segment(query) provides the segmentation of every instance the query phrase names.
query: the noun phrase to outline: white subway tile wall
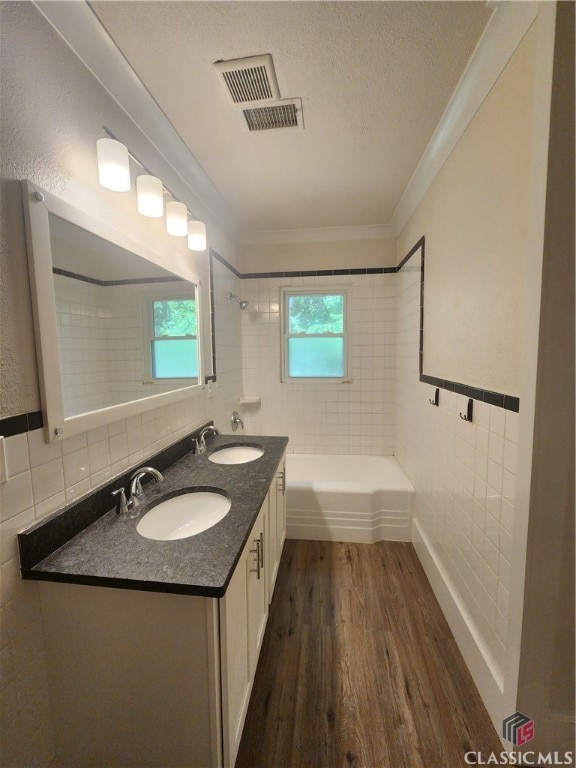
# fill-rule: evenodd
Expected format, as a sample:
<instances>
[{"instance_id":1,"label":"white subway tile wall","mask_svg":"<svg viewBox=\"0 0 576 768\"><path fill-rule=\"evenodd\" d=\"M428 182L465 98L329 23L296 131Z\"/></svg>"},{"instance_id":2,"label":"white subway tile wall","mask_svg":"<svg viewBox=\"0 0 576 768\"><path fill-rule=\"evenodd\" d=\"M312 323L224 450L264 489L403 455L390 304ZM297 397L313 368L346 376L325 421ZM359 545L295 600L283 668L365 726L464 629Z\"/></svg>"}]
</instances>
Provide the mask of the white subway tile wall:
<instances>
[{"instance_id":1,"label":"white subway tile wall","mask_svg":"<svg viewBox=\"0 0 576 768\"><path fill-rule=\"evenodd\" d=\"M250 302L242 317L244 393L261 395L261 407L245 406L241 412L248 432L287 435L290 440L288 450L297 453L391 455L394 451L394 438L395 280L395 273L384 274L246 279L241 282L242 297ZM313 383L281 383L280 287L335 287L352 286L350 313L352 371L350 384Z\"/></svg>"},{"instance_id":2,"label":"white subway tile wall","mask_svg":"<svg viewBox=\"0 0 576 768\"><path fill-rule=\"evenodd\" d=\"M414 518L428 540L466 611L466 618L473 632L482 638L482 650L496 668L502 672L506 654L512 535L514 519L514 497L518 414L474 400L474 422L466 423L458 414L466 409L467 397L440 389L440 407L429 405L435 387L418 382L420 295L420 257L415 254L397 276L396 415L396 456L416 488ZM441 372L426 371L434 376Z\"/></svg>"},{"instance_id":3,"label":"white subway tile wall","mask_svg":"<svg viewBox=\"0 0 576 768\"><path fill-rule=\"evenodd\" d=\"M6 438L5 442L9 481L0 485L0 650L2 670L0 752L2 765L8 768L48 766L54 755L54 748L43 644L43 634L37 585L20 577L16 535L19 531L146 459L211 418L223 432L229 432L231 412L237 407L242 382L240 323L225 297L229 291L239 293L239 280L223 267L214 271L214 291L223 311L218 311L216 334L218 382L209 396L207 391L180 402L119 421L57 443L45 444L43 429Z\"/></svg>"}]
</instances>

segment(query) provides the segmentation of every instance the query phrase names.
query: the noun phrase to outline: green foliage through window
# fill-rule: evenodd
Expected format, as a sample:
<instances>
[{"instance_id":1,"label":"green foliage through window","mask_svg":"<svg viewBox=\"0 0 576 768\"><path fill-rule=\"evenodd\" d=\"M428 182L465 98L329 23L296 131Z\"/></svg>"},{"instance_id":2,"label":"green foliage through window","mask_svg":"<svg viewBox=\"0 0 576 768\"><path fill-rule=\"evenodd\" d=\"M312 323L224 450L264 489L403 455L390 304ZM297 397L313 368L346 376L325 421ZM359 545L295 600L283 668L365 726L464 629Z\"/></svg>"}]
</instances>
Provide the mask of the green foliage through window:
<instances>
[{"instance_id":1,"label":"green foliage through window","mask_svg":"<svg viewBox=\"0 0 576 768\"><path fill-rule=\"evenodd\" d=\"M196 303L194 299L168 299L170 300L153 301L153 311L154 337L165 336L197 336L197 328Z\"/></svg>"},{"instance_id":2,"label":"green foliage through window","mask_svg":"<svg viewBox=\"0 0 576 768\"><path fill-rule=\"evenodd\" d=\"M331 333L342 334L344 322L344 300L343 295L306 295L288 296L289 334L322 334Z\"/></svg>"}]
</instances>

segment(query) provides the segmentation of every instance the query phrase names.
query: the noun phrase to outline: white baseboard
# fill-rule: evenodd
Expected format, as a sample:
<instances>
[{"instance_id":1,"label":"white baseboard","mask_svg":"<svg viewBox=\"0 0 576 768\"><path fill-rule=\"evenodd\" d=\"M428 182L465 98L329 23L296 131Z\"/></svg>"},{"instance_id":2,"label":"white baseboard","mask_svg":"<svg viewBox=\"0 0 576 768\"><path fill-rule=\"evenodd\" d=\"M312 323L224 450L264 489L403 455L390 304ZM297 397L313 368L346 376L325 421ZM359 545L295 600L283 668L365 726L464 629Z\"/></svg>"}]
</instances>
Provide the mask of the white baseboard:
<instances>
[{"instance_id":1,"label":"white baseboard","mask_svg":"<svg viewBox=\"0 0 576 768\"><path fill-rule=\"evenodd\" d=\"M501 729L501 723L503 699L503 674L491 654L449 576L417 520L412 520L412 541L431 586L479 692L498 734Z\"/></svg>"}]
</instances>

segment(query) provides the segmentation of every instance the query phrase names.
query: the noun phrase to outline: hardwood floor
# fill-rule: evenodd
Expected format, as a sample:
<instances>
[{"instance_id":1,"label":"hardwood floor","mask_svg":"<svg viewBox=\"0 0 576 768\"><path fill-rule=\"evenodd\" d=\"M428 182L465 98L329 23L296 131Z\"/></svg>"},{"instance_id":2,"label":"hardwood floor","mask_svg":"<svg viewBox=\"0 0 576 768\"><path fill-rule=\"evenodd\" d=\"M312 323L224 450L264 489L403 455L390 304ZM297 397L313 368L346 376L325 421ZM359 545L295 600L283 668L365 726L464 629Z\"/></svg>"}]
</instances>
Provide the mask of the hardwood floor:
<instances>
[{"instance_id":1,"label":"hardwood floor","mask_svg":"<svg viewBox=\"0 0 576 768\"><path fill-rule=\"evenodd\" d=\"M465 751L500 752L501 745L426 578L411 543L382 542L374 545L286 540L283 556L237 761L235 768L459 768L465 766Z\"/></svg>"}]
</instances>

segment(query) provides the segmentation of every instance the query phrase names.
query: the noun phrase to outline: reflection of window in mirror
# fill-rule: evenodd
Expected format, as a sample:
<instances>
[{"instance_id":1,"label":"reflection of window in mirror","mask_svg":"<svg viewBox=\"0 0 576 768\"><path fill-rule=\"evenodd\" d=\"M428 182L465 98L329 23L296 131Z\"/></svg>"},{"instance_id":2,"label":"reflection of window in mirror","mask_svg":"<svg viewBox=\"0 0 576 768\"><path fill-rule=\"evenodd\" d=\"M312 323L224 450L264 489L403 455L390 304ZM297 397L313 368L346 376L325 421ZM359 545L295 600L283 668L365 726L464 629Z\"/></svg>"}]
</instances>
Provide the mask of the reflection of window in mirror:
<instances>
[{"instance_id":1,"label":"reflection of window in mirror","mask_svg":"<svg viewBox=\"0 0 576 768\"><path fill-rule=\"evenodd\" d=\"M146 337L144 341L147 361L147 375L151 381L175 379L198 379L198 371L197 304L195 298L188 296L150 296L145 299L144 305Z\"/></svg>"}]
</instances>

